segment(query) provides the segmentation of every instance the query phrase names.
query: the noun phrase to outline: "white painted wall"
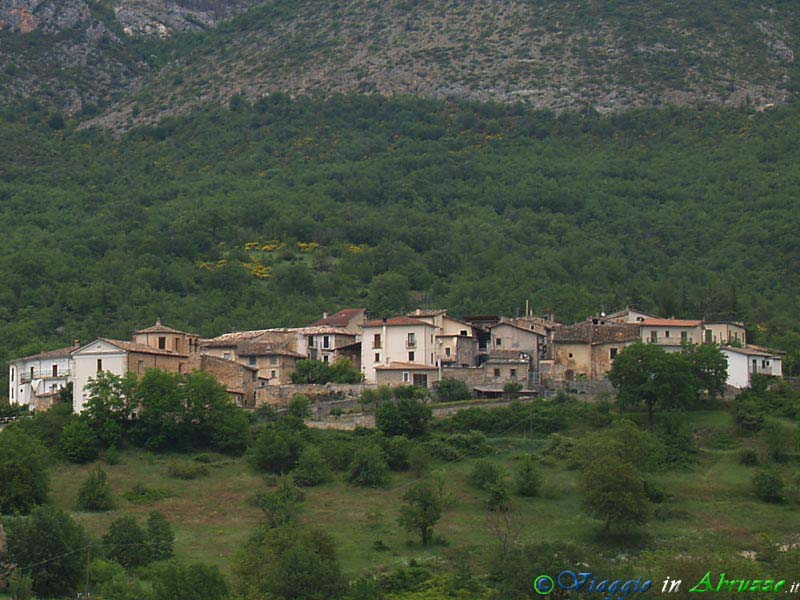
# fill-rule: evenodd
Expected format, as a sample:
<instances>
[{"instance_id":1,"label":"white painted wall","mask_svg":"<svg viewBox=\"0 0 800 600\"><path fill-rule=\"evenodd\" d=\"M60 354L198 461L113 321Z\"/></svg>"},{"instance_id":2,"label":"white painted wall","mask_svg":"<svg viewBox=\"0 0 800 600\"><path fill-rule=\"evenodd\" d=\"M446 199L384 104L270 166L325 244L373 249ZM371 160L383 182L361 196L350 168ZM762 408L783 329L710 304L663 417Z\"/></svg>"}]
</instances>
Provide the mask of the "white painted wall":
<instances>
[{"instance_id":1,"label":"white painted wall","mask_svg":"<svg viewBox=\"0 0 800 600\"><path fill-rule=\"evenodd\" d=\"M30 405L34 395L47 393L51 391L56 391L65 387L70 375L71 361L69 357L50 359L37 359L12 362L9 367L9 402L13 404ZM58 377L53 377L53 366L57 366ZM34 376L30 376L32 368Z\"/></svg>"},{"instance_id":2,"label":"white painted wall","mask_svg":"<svg viewBox=\"0 0 800 600\"><path fill-rule=\"evenodd\" d=\"M86 390L86 384L97 375L97 359L102 360L102 370L121 377L127 373L127 352L100 340L96 340L73 353L73 411L78 414L82 411L88 398Z\"/></svg>"},{"instance_id":3,"label":"white painted wall","mask_svg":"<svg viewBox=\"0 0 800 600\"><path fill-rule=\"evenodd\" d=\"M361 363L366 382L375 384L376 380L375 367L382 364L387 365L391 362L411 362L422 365L437 367L437 351L435 347L435 335L436 329L433 325L425 324L418 325L403 325L367 327L363 329ZM407 347L408 333L415 333L415 347ZM381 348L374 348L374 334L381 334ZM414 361L409 361L409 352L414 352ZM380 360L376 363L375 358L376 353L380 355Z\"/></svg>"}]
</instances>

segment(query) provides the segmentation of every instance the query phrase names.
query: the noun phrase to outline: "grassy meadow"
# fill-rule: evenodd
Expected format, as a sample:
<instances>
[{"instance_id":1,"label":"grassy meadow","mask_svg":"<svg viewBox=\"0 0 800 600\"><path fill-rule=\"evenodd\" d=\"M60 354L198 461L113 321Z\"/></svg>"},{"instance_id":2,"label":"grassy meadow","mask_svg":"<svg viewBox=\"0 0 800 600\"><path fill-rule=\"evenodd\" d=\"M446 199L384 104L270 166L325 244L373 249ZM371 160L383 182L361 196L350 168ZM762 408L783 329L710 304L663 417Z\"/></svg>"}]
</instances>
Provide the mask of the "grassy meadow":
<instances>
[{"instance_id":1,"label":"grassy meadow","mask_svg":"<svg viewBox=\"0 0 800 600\"><path fill-rule=\"evenodd\" d=\"M760 450L760 437L738 437L727 411L689 413L700 452L695 466L650 474L646 479L667 494L667 500L654 506L654 514L636 536L599 538L601 523L582 513L578 472L566 461L543 455L547 435L488 438L494 452L488 456L512 474L516 459L530 452L539 458L543 480L539 498L512 497L513 511L525 523L519 541L560 541L576 543L609 557L625 554L632 563L656 553L704 557L709 551L732 559L759 548L765 539L779 545L799 542L800 516L791 490L796 486L796 456L779 466L790 489L788 502L770 505L755 498L750 486L756 467L740 465L739 452L744 445ZM75 511L78 489L92 465L60 464L51 470L51 503L71 511L93 536L102 536L110 522L124 512L144 519L151 509L164 512L176 532L176 554L180 559L216 564L229 575L238 548L262 516L250 500L256 492L267 491L274 480L252 471L245 459L205 454L153 454L138 450L120 451L117 464L104 464L118 507L108 513L86 513ZM375 489L353 487L339 472L331 483L306 489L302 521L323 528L335 537L344 571L350 576L387 569L411 560L430 561L464 551L477 570L496 542L487 523L486 494L472 487L467 478L476 458L453 461L433 461L432 476L444 482L445 511L435 529L436 543L426 548L396 524L403 494L416 478L411 472L393 472L388 487ZM205 464L209 474L190 481L169 477L167 468L175 462ZM164 497L142 505L123 498L136 483L161 491ZM579 437L582 431L570 430L562 435Z\"/></svg>"}]
</instances>

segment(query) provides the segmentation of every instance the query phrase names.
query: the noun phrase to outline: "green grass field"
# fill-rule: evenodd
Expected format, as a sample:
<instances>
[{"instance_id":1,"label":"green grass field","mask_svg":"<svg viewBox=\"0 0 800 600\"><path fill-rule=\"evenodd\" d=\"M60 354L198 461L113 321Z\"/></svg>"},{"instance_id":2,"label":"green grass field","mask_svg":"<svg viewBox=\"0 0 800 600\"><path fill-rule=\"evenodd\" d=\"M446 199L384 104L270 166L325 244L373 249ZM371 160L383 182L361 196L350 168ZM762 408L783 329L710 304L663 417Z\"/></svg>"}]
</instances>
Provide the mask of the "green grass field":
<instances>
[{"instance_id":1,"label":"green grass field","mask_svg":"<svg viewBox=\"0 0 800 600\"><path fill-rule=\"evenodd\" d=\"M561 461L543 460L543 487L540 497L529 499L513 497L514 507L524 523L522 541L555 540L582 544L600 553L625 552L635 563L638 552L660 552L703 557L712 549L718 555L734 557L758 548L762 538L777 543L797 543L800 529L800 513L792 502L776 506L755 499L749 485L755 469L738 464L740 444L753 445L756 439L734 437L730 415L721 411L691 414L701 452L698 465L688 469L653 474L648 479L672 496L660 506L632 545L630 539L618 547L597 537L600 524L581 512L577 472ZM264 477L251 471L243 458L215 457L207 477L186 481L166 476L169 462L192 460L193 455L157 455L133 450L120 453L118 465L105 465L119 508L109 513L82 513L74 510L78 488L90 466L60 465L51 472L51 502L72 512L93 535L101 536L110 522L124 512L144 518L154 508L166 514L176 532L176 554L182 559L216 564L228 574L238 547L261 518L261 512L247 501L255 492L268 490ZM332 483L307 489L302 516L306 523L323 528L335 537L344 570L351 575L389 568L412 559L433 560L461 548L478 559L486 555L494 542L487 523L486 494L471 487L466 479L475 459L453 462L435 462L432 469L442 471L449 501L434 534L442 541L426 549L396 524L403 493L415 479L411 473L393 473L390 485L384 489L363 489L346 484L340 473ZM530 438L506 437L489 439L495 453L491 457L511 472L515 457L542 449L546 436ZM136 505L121 498L136 483L163 490L170 495L149 505ZM782 466L787 482L794 483L795 460Z\"/></svg>"}]
</instances>

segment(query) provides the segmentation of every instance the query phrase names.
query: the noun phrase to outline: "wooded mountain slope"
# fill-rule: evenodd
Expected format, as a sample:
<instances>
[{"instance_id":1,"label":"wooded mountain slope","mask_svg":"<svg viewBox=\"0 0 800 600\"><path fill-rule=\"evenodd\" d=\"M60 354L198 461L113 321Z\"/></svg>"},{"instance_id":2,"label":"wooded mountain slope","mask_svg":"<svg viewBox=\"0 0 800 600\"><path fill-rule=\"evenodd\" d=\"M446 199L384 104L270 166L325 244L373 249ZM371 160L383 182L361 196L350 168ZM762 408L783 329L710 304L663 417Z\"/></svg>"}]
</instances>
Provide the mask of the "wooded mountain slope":
<instances>
[{"instance_id":1,"label":"wooded mountain slope","mask_svg":"<svg viewBox=\"0 0 800 600\"><path fill-rule=\"evenodd\" d=\"M639 106L784 103L795 96L800 82L795 56L800 35L800 4L787 0L708 0L704 2L664 0L488 0L484 2L395 0L270 0L230 20L225 18L252 7L253 1L188 3L184 0L109 1L65 0L56 11L44 0L15 0L1 13L0 35L0 101L7 103L32 99L118 129L186 111L209 101L225 101L240 91L255 100L269 93L328 95L337 92L409 94L432 98L464 98L526 104L555 110L582 109L587 104L603 112ZM21 22L21 10L27 10L31 18Z\"/></svg>"},{"instance_id":2,"label":"wooded mountain slope","mask_svg":"<svg viewBox=\"0 0 800 600\"><path fill-rule=\"evenodd\" d=\"M122 336L161 317L167 324L209 335L236 329L307 323L326 309L365 305L378 314L424 305L448 307L453 314L500 312L515 314L529 299L537 313L551 307L560 319L569 320L632 303L668 316L746 319L754 341L800 350L800 205L800 121L796 107L758 113L739 111L640 110L614 115L538 112L495 104L454 103L362 96L296 100L277 94L252 105L237 95L228 107L213 107L132 131L118 140L101 131L74 131L42 115L0 121L0 226L4 234L0 254L0 360L98 335Z\"/></svg>"}]
</instances>

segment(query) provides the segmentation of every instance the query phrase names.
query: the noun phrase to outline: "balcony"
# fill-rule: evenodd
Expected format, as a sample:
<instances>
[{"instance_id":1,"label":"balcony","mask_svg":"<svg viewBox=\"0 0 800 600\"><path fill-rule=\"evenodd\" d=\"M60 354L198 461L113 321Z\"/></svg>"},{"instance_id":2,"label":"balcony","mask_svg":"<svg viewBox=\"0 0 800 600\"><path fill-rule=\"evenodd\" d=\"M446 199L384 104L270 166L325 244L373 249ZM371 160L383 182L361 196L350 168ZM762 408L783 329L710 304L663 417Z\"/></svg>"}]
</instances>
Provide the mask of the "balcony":
<instances>
[{"instance_id":1,"label":"balcony","mask_svg":"<svg viewBox=\"0 0 800 600\"><path fill-rule=\"evenodd\" d=\"M406 343L406 348L416 348L417 345L415 340L407 340Z\"/></svg>"},{"instance_id":2,"label":"balcony","mask_svg":"<svg viewBox=\"0 0 800 600\"><path fill-rule=\"evenodd\" d=\"M645 339L646 343L650 343L662 345L666 345L679 346L683 344L694 344L694 340L693 337L688 337L684 338L680 337L650 336Z\"/></svg>"},{"instance_id":3,"label":"balcony","mask_svg":"<svg viewBox=\"0 0 800 600\"><path fill-rule=\"evenodd\" d=\"M20 383L27 383L35 379L59 379L68 377L70 374L70 370L61 370L55 375L51 369L47 371L35 371L32 373L29 371L20 374Z\"/></svg>"}]
</instances>

